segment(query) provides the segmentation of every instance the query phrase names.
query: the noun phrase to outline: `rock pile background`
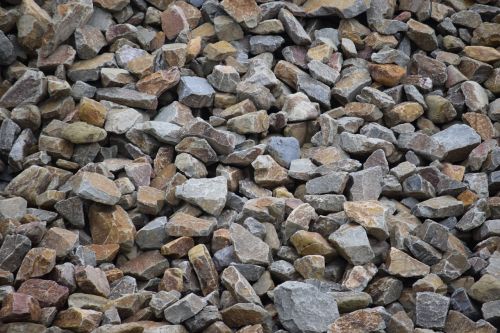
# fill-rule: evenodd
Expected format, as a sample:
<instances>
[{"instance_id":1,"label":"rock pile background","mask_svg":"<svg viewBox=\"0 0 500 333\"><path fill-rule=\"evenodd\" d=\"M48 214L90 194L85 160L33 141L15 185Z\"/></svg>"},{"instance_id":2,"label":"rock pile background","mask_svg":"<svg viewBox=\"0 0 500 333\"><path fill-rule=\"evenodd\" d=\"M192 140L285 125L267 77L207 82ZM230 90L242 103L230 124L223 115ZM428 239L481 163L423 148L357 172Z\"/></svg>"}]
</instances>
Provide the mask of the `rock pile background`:
<instances>
[{"instance_id":1,"label":"rock pile background","mask_svg":"<svg viewBox=\"0 0 500 333\"><path fill-rule=\"evenodd\" d=\"M496 0L467 1L463 0L303 0L283 1L253 0L2 0L0 4L0 332L155 333L297 332L493 333L500 324L500 156L500 3Z\"/></svg>"}]
</instances>

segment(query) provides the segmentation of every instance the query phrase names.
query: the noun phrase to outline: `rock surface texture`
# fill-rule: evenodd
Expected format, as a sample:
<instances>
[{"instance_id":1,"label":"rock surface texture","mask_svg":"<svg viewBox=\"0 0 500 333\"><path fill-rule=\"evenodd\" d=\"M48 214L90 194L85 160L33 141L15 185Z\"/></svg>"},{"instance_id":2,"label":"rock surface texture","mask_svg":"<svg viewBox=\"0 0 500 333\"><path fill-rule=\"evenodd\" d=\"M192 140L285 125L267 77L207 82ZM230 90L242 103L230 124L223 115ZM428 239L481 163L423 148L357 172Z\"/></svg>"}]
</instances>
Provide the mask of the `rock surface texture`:
<instances>
[{"instance_id":1,"label":"rock surface texture","mask_svg":"<svg viewBox=\"0 0 500 333\"><path fill-rule=\"evenodd\" d=\"M496 333L500 323L500 0L0 0L0 333Z\"/></svg>"}]
</instances>

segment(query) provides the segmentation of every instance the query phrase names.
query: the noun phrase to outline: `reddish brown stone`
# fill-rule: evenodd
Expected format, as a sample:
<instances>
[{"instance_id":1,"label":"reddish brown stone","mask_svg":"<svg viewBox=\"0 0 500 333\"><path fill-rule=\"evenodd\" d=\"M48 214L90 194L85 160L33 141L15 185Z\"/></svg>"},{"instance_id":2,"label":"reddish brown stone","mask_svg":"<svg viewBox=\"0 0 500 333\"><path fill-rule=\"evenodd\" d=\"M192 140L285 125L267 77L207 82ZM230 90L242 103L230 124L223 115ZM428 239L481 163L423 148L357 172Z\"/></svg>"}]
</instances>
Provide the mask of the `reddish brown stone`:
<instances>
[{"instance_id":1,"label":"reddish brown stone","mask_svg":"<svg viewBox=\"0 0 500 333\"><path fill-rule=\"evenodd\" d=\"M110 287L105 273L101 269L90 266L79 266L75 268L75 276L76 282L78 286L82 291L82 292L96 295L104 297L108 297L110 293Z\"/></svg>"},{"instance_id":2,"label":"reddish brown stone","mask_svg":"<svg viewBox=\"0 0 500 333\"><path fill-rule=\"evenodd\" d=\"M16 281L25 281L31 278L40 277L50 272L54 268L56 260L56 250L40 247L31 249L26 255L23 260L16 277Z\"/></svg>"},{"instance_id":3,"label":"reddish brown stone","mask_svg":"<svg viewBox=\"0 0 500 333\"><path fill-rule=\"evenodd\" d=\"M29 279L22 284L18 290L18 292L23 293L29 295L33 297L39 302L40 306L45 307L54 307L61 308L64 306L69 295L69 290L67 287L60 285L54 281L50 280L34 279Z\"/></svg>"},{"instance_id":4,"label":"reddish brown stone","mask_svg":"<svg viewBox=\"0 0 500 333\"><path fill-rule=\"evenodd\" d=\"M174 290L180 292L184 291L183 273L181 269L177 268L170 268L166 269L158 287L158 290L163 291L170 291Z\"/></svg>"},{"instance_id":5,"label":"reddish brown stone","mask_svg":"<svg viewBox=\"0 0 500 333\"><path fill-rule=\"evenodd\" d=\"M15 292L17 293L10 293L5 296L2 303L3 305L0 311L0 321L5 323L12 322L20 322L22 321L39 322L41 318L41 309L37 300L33 297L29 295L21 293Z\"/></svg>"},{"instance_id":6,"label":"reddish brown stone","mask_svg":"<svg viewBox=\"0 0 500 333\"><path fill-rule=\"evenodd\" d=\"M160 254L159 250L145 252L119 266L120 269L126 274L130 275L143 280L148 280L160 276L169 265L168 260Z\"/></svg>"},{"instance_id":7,"label":"reddish brown stone","mask_svg":"<svg viewBox=\"0 0 500 333\"><path fill-rule=\"evenodd\" d=\"M68 329L74 332L79 333L88 333L92 331L98 327L102 317L102 313L97 311L77 308L69 308L69 309L59 312L53 324L58 327L62 329Z\"/></svg>"},{"instance_id":8,"label":"reddish brown stone","mask_svg":"<svg viewBox=\"0 0 500 333\"><path fill-rule=\"evenodd\" d=\"M162 29L166 36L170 40L175 39L180 32L189 29L189 24L182 8L176 5L171 5L164 11L163 11L161 15Z\"/></svg>"},{"instance_id":9,"label":"reddish brown stone","mask_svg":"<svg viewBox=\"0 0 500 333\"><path fill-rule=\"evenodd\" d=\"M190 261L195 271L199 281L203 294L206 295L218 289L218 274L216 270L212 259L208 250L205 245L200 244L190 249L188 253Z\"/></svg>"},{"instance_id":10,"label":"reddish brown stone","mask_svg":"<svg viewBox=\"0 0 500 333\"><path fill-rule=\"evenodd\" d=\"M90 244L92 245L85 246L94 252L96 256L96 260L97 264L99 264L105 262L112 262L118 253L118 252L120 248L118 244Z\"/></svg>"},{"instance_id":11,"label":"reddish brown stone","mask_svg":"<svg viewBox=\"0 0 500 333\"><path fill-rule=\"evenodd\" d=\"M166 244L161 247L161 255L168 256L174 259L185 257L190 249L194 246L194 242L193 238L189 237L180 237Z\"/></svg>"},{"instance_id":12,"label":"reddish brown stone","mask_svg":"<svg viewBox=\"0 0 500 333\"><path fill-rule=\"evenodd\" d=\"M149 75L144 77L136 83L137 90L141 92L157 96L158 97L164 92L174 87L179 83L180 77L180 73L179 68L173 67L167 70L162 70Z\"/></svg>"}]
</instances>

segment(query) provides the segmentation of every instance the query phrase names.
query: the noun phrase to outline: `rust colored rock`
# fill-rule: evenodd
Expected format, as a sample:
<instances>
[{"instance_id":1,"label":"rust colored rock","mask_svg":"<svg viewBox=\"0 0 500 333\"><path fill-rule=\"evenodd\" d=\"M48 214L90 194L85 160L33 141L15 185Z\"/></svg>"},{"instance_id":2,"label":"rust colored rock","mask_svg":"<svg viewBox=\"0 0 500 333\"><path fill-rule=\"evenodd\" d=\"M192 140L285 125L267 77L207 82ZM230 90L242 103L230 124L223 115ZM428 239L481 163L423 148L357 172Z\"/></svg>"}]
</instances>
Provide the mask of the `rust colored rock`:
<instances>
[{"instance_id":1,"label":"rust colored rock","mask_svg":"<svg viewBox=\"0 0 500 333\"><path fill-rule=\"evenodd\" d=\"M149 75L144 77L136 83L137 90L141 92L160 97L161 94L170 89L174 87L179 83L180 77L180 72L177 67L173 67L167 70L162 70Z\"/></svg>"},{"instance_id":2,"label":"rust colored rock","mask_svg":"<svg viewBox=\"0 0 500 333\"><path fill-rule=\"evenodd\" d=\"M149 280L162 275L166 268L170 267L169 266L168 260L159 253L161 252L156 250L154 251L150 251L144 252L132 259L119 266L119 267L124 273L132 276L142 280Z\"/></svg>"},{"instance_id":3,"label":"rust colored rock","mask_svg":"<svg viewBox=\"0 0 500 333\"><path fill-rule=\"evenodd\" d=\"M94 244L118 244L123 248L130 248L133 244L136 231L135 227L126 211L120 206L107 206L95 204L89 208L89 218L90 230Z\"/></svg>"},{"instance_id":4,"label":"rust colored rock","mask_svg":"<svg viewBox=\"0 0 500 333\"><path fill-rule=\"evenodd\" d=\"M69 309L59 312L53 324L58 327L62 329L67 329L77 333L89 333L98 327L102 317L102 313L97 311L77 308L69 308Z\"/></svg>"},{"instance_id":5,"label":"rust colored rock","mask_svg":"<svg viewBox=\"0 0 500 333\"><path fill-rule=\"evenodd\" d=\"M40 277L47 274L54 268L56 260L56 251L48 248L38 247L39 248L34 248L29 251L24 258L16 276L16 281L25 281L31 278Z\"/></svg>"},{"instance_id":6,"label":"rust colored rock","mask_svg":"<svg viewBox=\"0 0 500 333\"><path fill-rule=\"evenodd\" d=\"M108 297L110 293L110 287L105 273L101 269L90 266L77 266L75 269L75 276L76 282L78 286L83 292L104 297Z\"/></svg>"},{"instance_id":7,"label":"rust colored rock","mask_svg":"<svg viewBox=\"0 0 500 333\"><path fill-rule=\"evenodd\" d=\"M401 80L406 74L406 68L393 64L370 64L369 67L370 74L373 80L385 86L392 87L398 84Z\"/></svg>"},{"instance_id":8,"label":"rust colored rock","mask_svg":"<svg viewBox=\"0 0 500 333\"><path fill-rule=\"evenodd\" d=\"M13 292L6 295L2 303L2 307L0 310L0 319L3 323L28 321L31 322L39 322L41 318L41 309L39 304L37 300L33 297L29 295L17 292Z\"/></svg>"},{"instance_id":9,"label":"rust colored rock","mask_svg":"<svg viewBox=\"0 0 500 333\"><path fill-rule=\"evenodd\" d=\"M216 270L212 259L208 250L206 246L202 244L199 244L189 250L188 254L190 263L191 263L198 278L203 294L207 295L216 290L218 290L218 274Z\"/></svg>"},{"instance_id":10,"label":"rust colored rock","mask_svg":"<svg viewBox=\"0 0 500 333\"><path fill-rule=\"evenodd\" d=\"M41 307L56 307L60 309L64 306L69 295L69 290L67 287L60 285L54 281L49 280L35 279L30 279L21 284L18 290L19 293L21 293L32 296L34 298L38 301Z\"/></svg>"},{"instance_id":11,"label":"rust colored rock","mask_svg":"<svg viewBox=\"0 0 500 333\"><path fill-rule=\"evenodd\" d=\"M162 246L160 250L162 255L170 257L174 259L185 257L190 249L195 245L193 238L184 236L173 240Z\"/></svg>"}]
</instances>

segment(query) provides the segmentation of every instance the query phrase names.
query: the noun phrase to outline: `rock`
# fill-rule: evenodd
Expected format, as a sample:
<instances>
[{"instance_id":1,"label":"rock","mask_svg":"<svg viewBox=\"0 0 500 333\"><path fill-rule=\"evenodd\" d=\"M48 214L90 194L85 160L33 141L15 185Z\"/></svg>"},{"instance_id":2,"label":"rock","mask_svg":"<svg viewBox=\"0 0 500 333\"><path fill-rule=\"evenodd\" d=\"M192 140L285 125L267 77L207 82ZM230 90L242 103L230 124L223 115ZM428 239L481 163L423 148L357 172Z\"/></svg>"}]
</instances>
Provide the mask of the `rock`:
<instances>
[{"instance_id":1,"label":"rock","mask_svg":"<svg viewBox=\"0 0 500 333\"><path fill-rule=\"evenodd\" d=\"M376 201L358 201L354 202L344 202L344 211L346 215L351 221L359 224L365 228L369 234L380 240L383 240L389 237L388 226L387 228L386 220L389 215L389 210L378 202Z\"/></svg>"},{"instance_id":2,"label":"rock","mask_svg":"<svg viewBox=\"0 0 500 333\"><path fill-rule=\"evenodd\" d=\"M222 318L224 322L230 327L238 328L243 326L250 325L265 323L270 319L270 315L268 311L258 305L250 303L237 303L229 307L228 307L221 311Z\"/></svg>"},{"instance_id":3,"label":"rock","mask_svg":"<svg viewBox=\"0 0 500 333\"><path fill-rule=\"evenodd\" d=\"M25 236L17 234L18 235L6 235L0 248L0 265L0 269L12 272L16 271L19 267L23 259L30 249L32 244L29 238Z\"/></svg>"},{"instance_id":4,"label":"rock","mask_svg":"<svg viewBox=\"0 0 500 333\"><path fill-rule=\"evenodd\" d=\"M106 206L94 204L90 206L89 211L90 232L91 232L93 243L98 244L119 244L123 249L130 248L133 243L136 230L127 212L120 205L110 206Z\"/></svg>"},{"instance_id":5,"label":"rock","mask_svg":"<svg viewBox=\"0 0 500 333\"><path fill-rule=\"evenodd\" d=\"M432 198L422 202L416 205L412 211L416 216L428 218L443 218L451 216L457 216L462 214L463 210L463 203L457 200L450 196L442 196L440 197Z\"/></svg>"},{"instance_id":6,"label":"rock","mask_svg":"<svg viewBox=\"0 0 500 333\"><path fill-rule=\"evenodd\" d=\"M228 120L227 125L228 129L242 135L266 132L269 127L269 118L267 113L264 109L260 111L254 112L247 114L235 117Z\"/></svg>"},{"instance_id":7,"label":"rock","mask_svg":"<svg viewBox=\"0 0 500 333\"><path fill-rule=\"evenodd\" d=\"M114 182L105 177L100 174L92 172L81 172L72 180L72 191L81 198L108 205L114 205L120 200L121 194Z\"/></svg>"},{"instance_id":8,"label":"rock","mask_svg":"<svg viewBox=\"0 0 500 333\"><path fill-rule=\"evenodd\" d=\"M407 36L419 47L428 52L432 51L438 47L438 42L435 33L434 29L424 24L414 20L410 19L407 23L408 25L408 29Z\"/></svg>"},{"instance_id":9,"label":"rock","mask_svg":"<svg viewBox=\"0 0 500 333\"><path fill-rule=\"evenodd\" d=\"M206 246L201 244L191 248L188 252L189 260L198 278L202 291L205 296L213 292L218 290L218 274L215 268L214 264Z\"/></svg>"},{"instance_id":10,"label":"rock","mask_svg":"<svg viewBox=\"0 0 500 333\"><path fill-rule=\"evenodd\" d=\"M120 266L120 268L124 273L132 276L138 279L143 280L148 280L152 279L161 275L169 265L168 260L163 256L162 256L158 250L153 250L144 252Z\"/></svg>"},{"instance_id":11,"label":"rock","mask_svg":"<svg viewBox=\"0 0 500 333\"><path fill-rule=\"evenodd\" d=\"M90 332L98 327L102 317L102 313L97 311L77 308L72 308L62 311L58 313L53 324L59 327L59 328L72 330L76 332Z\"/></svg>"},{"instance_id":12,"label":"rock","mask_svg":"<svg viewBox=\"0 0 500 333\"><path fill-rule=\"evenodd\" d=\"M211 85L209 84L207 80L202 78L189 76L182 77L178 86L177 92L179 96L179 101L184 104L190 107L200 108L201 107L208 107L212 105L215 92Z\"/></svg>"},{"instance_id":13,"label":"rock","mask_svg":"<svg viewBox=\"0 0 500 333\"><path fill-rule=\"evenodd\" d=\"M37 300L41 307L49 307L54 306L60 309L65 305L67 298L68 300L69 290L67 287L60 285L55 282L50 280L34 279L30 279L26 281L19 287L18 292L24 294L29 295Z\"/></svg>"},{"instance_id":14,"label":"rock","mask_svg":"<svg viewBox=\"0 0 500 333\"><path fill-rule=\"evenodd\" d=\"M47 93L47 79L42 71L26 70L22 76L0 97L0 106L8 108L12 108L24 104L36 104L44 99Z\"/></svg>"},{"instance_id":15,"label":"rock","mask_svg":"<svg viewBox=\"0 0 500 333\"><path fill-rule=\"evenodd\" d=\"M483 112L487 109L488 103L488 97L486 92L482 86L476 82L472 81L467 81L461 84L461 90L464 96L465 103L468 109L473 112Z\"/></svg>"},{"instance_id":16,"label":"rock","mask_svg":"<svg viewBox=\"0 0 500 333\"><path fill-rule=\"evenodd\" d=\"M347 19L352 18L366 11L370 7L366 2L359 0L352 0L344 2L342 1L325 1L307 0L305 4L303 5L304 9L309 15L316 16L335 15Z\"/></svg>"},{"instance_id":17,"label":"rock","mask_svg":"<svg viewBox=\"0 0 500 333\"><path fill-rule=\"evenodd\" d=\"M83 292L95 295L104 297L108 297L110 293L110 287L104 271L90 266L77 266L75 269L75 279L78 286Z\"/></svg>"},{"instance_id":18,"label":"rock","mask_svg":"<svg viewBox=\"0 0 500 333\"><path fill-rule=\"evenodd\" d=\"M445 324L447 314L450 300L449 298L435 293L429 292L421 292L416 294L416 325L427 328L443 328Z\"/></svg>"},{"instance_id":19,"label":"rock","mask_svg":"<svg viewBox=\"0 0 500 333\"><path fill-rule=\"evenodd\" d=\"M153 110L157 108L158 102L156 96L134 90L123 88L99 88L96 93L96 98L101 101L102 100L109 101L120 104L128 106L134 108L141 108L149 110Z\"/></svg>"},{"instance_id":20,"label":"rock","mask_svg":"<svg viewBox=\"0 0 500 333\"><path fill-rule=\"evenodd\" d=\"M2 308L0 308L0 318L4 323L13 322L20 322L24 321L39 322L41 319L41 309L39 304L37 300L33 297L29 295L17 292L13 292L6 295L2 303Z\"/></svg>"},{"instance_id":21,"label":"rock","mask_svg":"<svg viewBox=\"0 0 500 333\"><path fill-rule=\"evenodd\" d=\"M279 13L278 18L283 25L285 30L288 35L296 45L307 45L311 43L311 39L310 38L298 20L294 17L292 13L287 10L283 8Z\"/></svg>"},{"instance_id":22,"label":"rock","mask_svg":"<svg viewBox=\"0 0 500 333\"><path fill-rule=\"evenodd\" d=\"M368 332L372 331L383 330L386 326L383 316L375 309L361 309L347 314L338 319L331 325L329 327L327 332Z\"/></svg>"},{"instance_id":23,"label":"rock","mask_svg":"<svg viewBox=\"0 0 500 333\"><path fill-rule=\"evenodd\" d=\"M227 14L228 13L237 23L242 24L247 28L251 29L256 27L260 21L262 17L261 10L254 0L249 1L237 0L224 0L221 2L221 6Z\"/></svg>"},{"instance_id":24,"label":"rock","mask_svg":"<svg viewBox=\"0 0 500 333\"><path fill-rule=\"evenodd\" d=\"M226 203L227 187L227 182L225 178L221 176L210 179L191 179L176 188L176 196L198 206L208 213L216 216L220 214Z\"/></svg>"},{"instance_id":25,"label":"rock","mask_svg":"<svg viewBox=\"0 0 500 333\"><path fill-rule=\"evenodd\" d=\"M85 144L97 142L101 141L105 139L107 135L106 131L104 129L85 123L87 122L76 122L65 126L61 134L63 138L75 144Z\"/></svg>"},{"instance_id":26,"label":"rock","mask_svg":"<svg viewBox=\"0 0 500 333\"><path fill-rule=\"evenodd\" d=\"M177 237L181 236L194 237L198 237L209 236L212 232L215 226L215 222L212 221L194 217L190 215L180 212L170 218L170 219L166 226L166 231L168 236L172 236Z\"/></svg>"},{"instance_id":27,"label":"rock","mask_svg":"<svg viewBox=\"0 0 500 333\"><path fill-rule=\"evenodd\" d=\"M179 324L192 317L198 313L206 306L207 302L202 298L194 294L190 294L164 309L164 313L165 319L170 322L175 324Z\"/></svg>"},{"instance_id":28,"label":"rock","mask_svg":"<svg viewBox=\"0 0 500 333\"><path fill-rule=\"evenodd\" d=\"M319 291L316 287L302 282L288 281L278 286L274 291L274 300L280 321L289 332L301 332L305 331L312 332L322 332L326 330L328 326L336 320L339 316L335 299L330 295Z\"/></svg>"},{"instance_id":29,"label":"rock","mask_svg":"<svg viewBox=\"0 0 500 333\"><path fill-rule=\"evenodd\" d=\"M262 305L261 301L250 284L244 276L233 266L230 266L222 272L221 279L222 284L230 291L238 302L247 303L254 303L260 305Z\"/></svg>"},{"instance_id":30,"label":"rock","mask_svg":"<svg viewBox=\"0 0 500 333\"><path fill-rule=\"evenodd\" d=\"M424 276L430 272L429 266L418 261L413 258L407 254L393 247L392 247L387 258L386 263L387 269L389 274L398 276L403 277L415 277Z\"/></svg>"},{"instance_id":31,"label":"rock","mask_svg":"<svg viewBox=\"0 0 500 333\"><path fill-rule=\"evenodd\" d=\"M40 277L50 272L54 268L56 259L56 250L40 247L36 247L38 248L33 248L27 252L26 256L23 259L16 276L16 281L22 282L32 278Z\"/></svg>"},{"instance_id":32,"label":"rock","mask_svg":"<svg viewBox=\"0 0 500 333\"><path fill-rule=\"evenodd\" d=\"M468 292L469 296L475 300L484 303L494 301L498 299L498 295L500 291L500 280L492 275L488 274L485 274L477 281L471 286Z\"/></svg>"},{"instance_id":33,"label":"rock","mask_svg":"<svg viewBox=\"0 0 500 333\"><path fill-rule=\"evenodd\" d=\"M252 234L243 227L234 223L230 227L230 235L234 248L235 255L241 263L261 265L265 266L270 264L270 257L271 255L269 246L264 242Z\"/></svg>"},{"instance_id":34,"label":"rock","mask_svg":"<svg viewBox=\"0 0 500 333\"><path fill-rule=\"evenodd\" d=\"M362 265L371 262L374 257L374 253L370 245L366 232L363 227L350 223L343 225L329 236L329 240L335 247L341 256L352 264L355 265Z\"/></svg>"}]
</instances>

